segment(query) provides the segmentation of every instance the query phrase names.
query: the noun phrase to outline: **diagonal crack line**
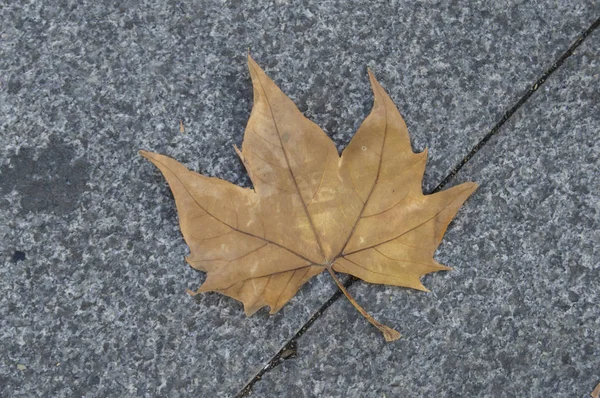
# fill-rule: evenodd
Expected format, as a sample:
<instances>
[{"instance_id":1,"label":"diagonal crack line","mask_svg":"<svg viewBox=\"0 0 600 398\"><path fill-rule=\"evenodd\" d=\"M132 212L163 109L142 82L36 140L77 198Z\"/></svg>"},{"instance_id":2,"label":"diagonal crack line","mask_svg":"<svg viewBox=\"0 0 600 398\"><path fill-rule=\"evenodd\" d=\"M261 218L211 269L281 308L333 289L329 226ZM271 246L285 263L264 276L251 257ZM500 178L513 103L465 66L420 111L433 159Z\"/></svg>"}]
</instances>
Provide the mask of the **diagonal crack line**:
<instances>
[{"instance_id":1,"label":"diagonal crack line","mask_svg":"<svg viewBox=\"0 0 600 398\"><path fill-rule=\"evenodd\" d=\"M522 107L525 103L546 81L556 70L562 66L567 59L573 55L575 51L585 40L600 24L600 17L587 29L582 33L579 36L575 41L559 58L550 68L545 71L542 75L528 90L502 117L493 127L471 150L450 172L430 193L435 193L441 190L449 181L453 179L466 163L490 140L492 136L496 135L504 124L509 120L518 109Z\"/></svg>"},{"instance_id":2,"label":"diagonal crack line","mask_svg":"<svg viewBox=\"0 0 600 398\"><path fill-rule=\"evenodd\" d=\"M252 389L253 385L263 377L263 375L279 365L288 358L295 356L297 341L334 302L344 294L338 289L313 315L296 333L269 361L243 388L239 393L235 395L235 398L242 398L248 396ZM358 279L350 275L344 284L346 288L350 287Z\"/></svg>"},{"instance_id":3,"label":"diagonal crack line","mask_svg":"<svg viewBox=\"0 0 600 398\"><path fill-rule=\"evenodd\" d=\"M501 128L513 115L545 82L556 70L562 66L567 59L573 55L575 51L585 40L596 29L600 26L600 17L582 33L578 37L575 41L558 59L550 68L545 71L542 75L529 89L502 117L493 127L450 172L429 194L435 193L439 191L453 179L467 162L489 141L491 137L497 134ZM249 395L254 384L260 380L264 374L276 367L288 358L290 359L289 352L295 353L298 339L304 334L329 307L343 295L341 291L337 290L313 315L298 331L269 361L243 388L234 398L242 398ZM347 288L353 285L358 279L351 276L343 285Z\"/></svg>"}]
</instances>

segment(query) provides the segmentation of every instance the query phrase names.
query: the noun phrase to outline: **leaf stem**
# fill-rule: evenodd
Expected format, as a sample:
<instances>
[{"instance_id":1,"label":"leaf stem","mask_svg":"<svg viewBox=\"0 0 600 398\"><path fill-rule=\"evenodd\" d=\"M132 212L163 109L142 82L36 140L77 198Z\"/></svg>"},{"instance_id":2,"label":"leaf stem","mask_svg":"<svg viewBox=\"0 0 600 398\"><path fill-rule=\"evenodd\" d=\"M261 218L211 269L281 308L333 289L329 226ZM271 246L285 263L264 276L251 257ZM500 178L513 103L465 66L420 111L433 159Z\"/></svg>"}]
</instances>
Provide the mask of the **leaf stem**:
<instances>
[{"instance_id":1,"label":"leaf stem","mask_svg":"<svg viewBox=\"0 0 600 398\"><path fill-rule=\"evenodd\" d=\"M346 289L334 272L331 267L327 267L328 271L334 280L338 287L350 302L358 311L364 317L373 325L380 330L383 334L386 341L389 342L397 340L401 336L399 332L389 327L378 322L359 305Z\"/></svg>"}]
</instances>

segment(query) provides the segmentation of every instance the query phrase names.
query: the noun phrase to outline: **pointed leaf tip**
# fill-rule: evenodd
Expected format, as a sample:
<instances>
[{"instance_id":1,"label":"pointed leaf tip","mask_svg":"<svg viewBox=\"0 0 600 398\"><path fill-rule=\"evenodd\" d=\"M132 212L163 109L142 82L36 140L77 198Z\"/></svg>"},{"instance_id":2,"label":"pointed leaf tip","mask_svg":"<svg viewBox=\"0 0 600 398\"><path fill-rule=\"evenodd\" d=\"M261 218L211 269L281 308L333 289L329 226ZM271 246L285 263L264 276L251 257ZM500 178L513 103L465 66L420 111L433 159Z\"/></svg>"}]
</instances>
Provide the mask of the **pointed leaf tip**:
<instances>
[{"instance_id":1,"label":"pointed leaf tip","mask_svg":"<svg viewBox=\"0 0 600 398\"><path fill-rule=\"evenodd\" d=\"M370 68L368 68L368 73L371 85L372 85L374 91L375 87L377 87L381 88L381 86L376 78L374 74Z\"/></svg>"},{"instance_id":2,"label":"pointed leaf tip","mask_svg":"<svg viewBox=\"0 0 600 398\"><path fill-rule=\"evenodd\" d=\"M375 104L385 100L386 96L391 101L388 96L386 91L385 90L380 84L374 74L370 69L368 69L368 73L371 86L374 98L374 106L375 108Z\"/></svg>"},{"instance_id":3,"label":"pointed leaf tip","mask_svg":"<svg viewBox=\"0 0 600 398\"><path fill-rule=\"evenodd\" d=\"M428 293L432 292L421 283L418 283L420 284L413 287L416 291L417 290L427 293Z\"/></svg>"},{"instance_id":4,"label":"pointed leaf tip","mask_svg":"<svg viewBox=\"0 0 600 398\"><path fill-rule=\"evenodd\" d=\"M452 271L455 269L452 267L450 267L439 263L435 264L439 267L439 271Z\"/></svg>"},{"instance_id":5,"label":"pointed leaf tip","mask_svg":"<svg viewBox=\"0 0 600 398\"><path fill-rule=\"evenodd\" d=\"M138 152L141 156L150 161L153 161L154 157L153 154L154 156L153 152L148 151L144 150L139 150Z\"/></svg>"},{"instance_id":6,"label":"pointed leaf tip","mask_svg":"<svg viewBox=\"0 0 600 398\"><path fill-rule=\"evenodd\" d=\"M460 184L466 187L464 188L469 191L469 195L467 197L471 195L479 188L479 184L478 184L474 182L467 182Z\"/></svg>"},{"instance_id":7,"label":"pointed leaf tip","mask_svg":"<svg viewBox=\"0 0 600 398\"><path fill-rule=\"evenodd\" d=\"M248 66L250 69L255 68L261 69L260 67L253 58L250 54L250 53L248 50L247 59Z\"/></svg>"}]
</instances>

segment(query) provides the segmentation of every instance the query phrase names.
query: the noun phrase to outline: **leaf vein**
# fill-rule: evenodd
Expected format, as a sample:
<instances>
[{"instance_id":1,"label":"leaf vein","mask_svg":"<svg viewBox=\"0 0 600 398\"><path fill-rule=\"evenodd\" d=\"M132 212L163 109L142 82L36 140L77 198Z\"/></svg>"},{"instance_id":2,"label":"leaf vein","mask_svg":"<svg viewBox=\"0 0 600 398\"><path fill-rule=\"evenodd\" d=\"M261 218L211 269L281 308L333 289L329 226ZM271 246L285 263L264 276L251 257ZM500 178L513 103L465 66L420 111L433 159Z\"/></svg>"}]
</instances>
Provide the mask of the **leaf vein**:
<instances>
[{"instance_id":1,"label":"leaf vein","mask_svg":"<svg viewBox=\"0 0 600 398\"><path fill-rule=\"evenodd\" d=\"M245 235L259 239L279 247L304 260L312 263L312 261L298 253L288 248L273 241L267 239L239 229L235 228L223 221L219 219L214 215L205 209L196 199L191 193L185 183L180 179L178 175L171 170L168 166L162 162L155 159L153 160L163 165L166 169L170 171L173 175L182 185L187 193L197 205L200 208L213 218L219 222Z\"/></svg>"}]
</instances>

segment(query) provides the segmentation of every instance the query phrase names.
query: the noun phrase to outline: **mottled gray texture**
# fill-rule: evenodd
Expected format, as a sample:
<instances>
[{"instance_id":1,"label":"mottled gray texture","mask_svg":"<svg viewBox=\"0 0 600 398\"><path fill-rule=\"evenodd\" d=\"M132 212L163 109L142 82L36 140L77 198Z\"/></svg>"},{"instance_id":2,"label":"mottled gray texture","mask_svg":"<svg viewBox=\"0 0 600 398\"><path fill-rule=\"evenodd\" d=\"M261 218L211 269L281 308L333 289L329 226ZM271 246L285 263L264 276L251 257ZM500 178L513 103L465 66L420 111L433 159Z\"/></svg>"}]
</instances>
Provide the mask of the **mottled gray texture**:
<instances>
[{"instance_id":1,"label":"mottled gray texture","mask_svg":"<svg viewBox=\"0 0 600 398\"><path fill-rule=\"evenodd\" d=\"M0 7L0 292L0 395L13 397L132 396L226 396L238 390L311 315L335 288L327 278L317 277L277 315L269 318L264 310L247 320L238 302L211 293L191 300L183 291L198 286L203 277L183 263L186 248L178 230L176 212L169 190L159 172L135 153L140 147L165 153L206 174L247 185L247 178L230 145L239 144L251 104L251 89L244 58L247 47L289 95L343 147L371 106L365 68L369 64L405 114L417 150L429 145L432 156L425 185L432 188L500 116L598 14L598 2L469 2L418 4L411 2L215 2L139 1L97 2L85 0L58 2L18 1ZM179 133L179 120L185 122L185 134Z\"/></svg>"},{"instance_id":2,"label":"mottled gray texture","mask_svg":"<svg viewBox=\"0 0 600 398\"><path fill-rule=\"evenodd\" d=\"M349 290L378 320L397 327L404 337L391 345L344 300L337 301L298 342L298 356L267 374L254 388L255 396L319 397L587 397L600 380L600 134L600 32L596 32L547 83L462 170L454 183L470 180L481 184L450 227L436 259L455 268L453 272L433 274L423 279L432 292L428 294L405 289L357 283Z\"/></svg>"}]
</instances>

